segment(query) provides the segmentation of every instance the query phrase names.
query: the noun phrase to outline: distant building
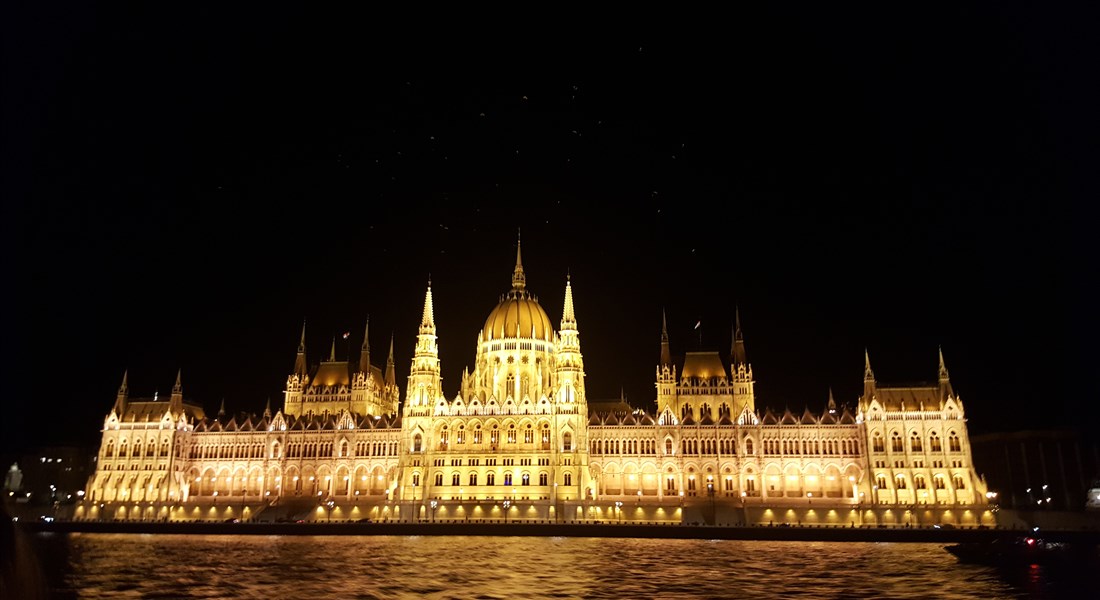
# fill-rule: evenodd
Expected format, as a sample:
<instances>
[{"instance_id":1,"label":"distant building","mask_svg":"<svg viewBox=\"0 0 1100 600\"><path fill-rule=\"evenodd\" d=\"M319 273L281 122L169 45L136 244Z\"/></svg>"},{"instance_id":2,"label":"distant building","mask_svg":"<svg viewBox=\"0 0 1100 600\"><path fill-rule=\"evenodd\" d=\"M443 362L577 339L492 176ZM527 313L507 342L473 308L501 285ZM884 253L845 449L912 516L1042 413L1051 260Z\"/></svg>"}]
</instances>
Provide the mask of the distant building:
<instances>
[{"instance_id":1,"label":"distant building","mask_svg":"<svg viewBox=\"0 0 1100 600\"><path fill-rule=\"evenodd\" d=\"M674 362L667 327L662 327L654 413L619 403L589 403L572 283L565 281L563 313L557 329L528 287L519 248L510 286L477 334L474 366L464 372L452 398L444 396L430 282L403 401L394 374L393 340L384 370L372 365L367 331L358 363L336 360L334 348L319 366L308 367L304 328L281 410L255 416L207 416L198 405L185 401L179 374L169 401L130 398L125 375L114 406L104 419L98 469L88 481L88 495L76 518L175 519L263 518L298 511L313 519L437 519L615 520L870 524L992 523L985 486L972 463L963 403L952 388L941 352L937 380L923 385L891 386L878 382L865 355L863 394L854 408L837 405L830 394L821 412L781 413L755 406L754 380L738 315L729 352L692 352Z\"/></svg>"},{"instance_id":2,"label":"distant building","mask_svg":"<svg viewBox=\"0 0 1100 600\"><path fill-rule=\"evenodd\" d=\"M990 490L997 493L999 505L1008 508L1028 509L1047 508L1061 510L1082 510L1089 500L1089 490L1096 478L1100 476L1100 456L1096 444L1084 440L1076 430L1035 430L977 435L970 441L977 470L984 475Z\"/></svg>"},{"instance_id":3,"label":"distant building","mask_svg":"<svg viewBox=\"0 0 1100 600\"><path fill-rule=\"evenodd\" d=\"M59 447L44 447L24 455L15 463L10 466L5 477L5 493L10 498L33 504L74 503L83 496L88 479L95 469L89 461L95 450L70 446Z\"/></svg>"}]
</instances>

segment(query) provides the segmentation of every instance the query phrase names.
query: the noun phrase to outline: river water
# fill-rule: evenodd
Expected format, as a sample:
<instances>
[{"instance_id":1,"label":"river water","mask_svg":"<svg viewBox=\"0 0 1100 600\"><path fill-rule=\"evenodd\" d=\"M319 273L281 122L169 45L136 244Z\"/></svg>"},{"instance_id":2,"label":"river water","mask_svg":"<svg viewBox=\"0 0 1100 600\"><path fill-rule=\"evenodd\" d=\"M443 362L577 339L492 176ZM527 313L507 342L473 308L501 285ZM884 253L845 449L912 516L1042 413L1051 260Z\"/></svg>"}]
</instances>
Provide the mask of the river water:
<instances>
[{"instance_id":1,"label":"river water","mask_svg":"<svg viewBox=\"0 0 1100 600\"><path fill-rule=\"evenodd\" d=\"M109 534L37 534L30 540L52 598L352 598L377 599L430 598L788 598L939 598L1096 597L1095 573L1060 573L1038 565L1008 574L993 568L960 564L940 544L776 542L595 538L372 536L276 536Z\"/></svg>"}]
</instances>

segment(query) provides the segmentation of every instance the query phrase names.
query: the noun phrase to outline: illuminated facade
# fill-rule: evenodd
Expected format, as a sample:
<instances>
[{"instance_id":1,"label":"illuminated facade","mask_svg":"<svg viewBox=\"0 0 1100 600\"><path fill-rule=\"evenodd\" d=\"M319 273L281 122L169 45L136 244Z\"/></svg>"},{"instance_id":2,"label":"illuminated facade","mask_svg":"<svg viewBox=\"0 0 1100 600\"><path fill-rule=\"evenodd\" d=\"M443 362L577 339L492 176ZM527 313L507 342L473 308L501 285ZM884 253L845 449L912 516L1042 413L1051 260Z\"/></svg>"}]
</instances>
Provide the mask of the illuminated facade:
<instances>
[{"instance_id":1,"label":"illuminated facade","mask_svg":"<svg viewBox=\"0 0 1100 600\"><path fill-rule=\"evenodd\" d=\"M304 328L281 410L258 417L207 418L200 407L184 401L179 376L169 400L130 400L125 375L114 406L105 421L97 466L75 518L177 519L252 518L451 520L609 520L657 522L890 524L897 525L993 523L984 483L974 472L962 403L953 391L941 352L937 383L897 388L879 385L866 358L863 393L854 412L829 399L821 413L758 411L739 316L728 358L717 352L688 352L682 363L673 361L667 327L662 327L654 412L618 403L590 403L585 392L585 375L571 282L566 280L563 313L557 330L528 287L518 247L511 287L490 314L478 336L474 367L463 372L458 393L450 400L443 395L431 286L429 282L403 404L395 381L392 339L385 371L371 365L367 331L358 363L336 360L334 351L314 369L307 367Z\"/></svg>"}]
</instances>

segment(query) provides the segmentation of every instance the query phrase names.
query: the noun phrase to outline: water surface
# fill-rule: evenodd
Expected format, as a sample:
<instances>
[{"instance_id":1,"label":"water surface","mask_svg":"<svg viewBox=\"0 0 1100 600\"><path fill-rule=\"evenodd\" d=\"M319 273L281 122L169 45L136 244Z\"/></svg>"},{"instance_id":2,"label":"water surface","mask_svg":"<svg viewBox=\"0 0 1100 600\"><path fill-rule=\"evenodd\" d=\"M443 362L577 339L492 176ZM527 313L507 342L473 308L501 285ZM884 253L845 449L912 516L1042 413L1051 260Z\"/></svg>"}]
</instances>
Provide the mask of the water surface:
<instances>
[{"instance_id":1,"label":"water surface","mask_svg":"<svg viewBox=\"0 0 1100 600\"><path fill-rule=\"evenodd\" d=\"M372 536L270 536L127 534L39 534L32 540L54 598L361 598L365 599L444 598L921 598L1090 597L1091 574L1061 573L1038 567L1011 574L993 568L960 564L938 544L720 541L595 538Z\"/></svg>"}]
</instances>

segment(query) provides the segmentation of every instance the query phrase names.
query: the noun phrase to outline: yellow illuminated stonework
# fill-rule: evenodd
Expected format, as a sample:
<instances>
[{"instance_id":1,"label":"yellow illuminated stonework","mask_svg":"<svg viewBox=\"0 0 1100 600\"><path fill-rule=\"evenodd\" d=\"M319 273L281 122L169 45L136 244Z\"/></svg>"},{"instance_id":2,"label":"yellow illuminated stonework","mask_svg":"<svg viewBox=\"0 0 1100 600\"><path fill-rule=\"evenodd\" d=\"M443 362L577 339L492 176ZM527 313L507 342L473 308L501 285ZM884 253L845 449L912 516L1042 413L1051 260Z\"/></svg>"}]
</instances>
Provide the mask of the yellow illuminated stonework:
<instances>
[{"instance_id":1,"label":"yellow illuminated stonework","mask_svg":"<svg viewBox=\"0 0 1100 600\"><path fill-rule=\"evenodd\" d=\"M878 384L866 356L863 394L854 410L838 408L831 395L822 412L780 413L755 407L754 380L737 314L731 352L688 352L682 362L673 361L666 327L662 326L654 411L641 410L621 402L590 402L585 391L585 374L571 281L565 281L563 312L557 329L528 287L518 247L511 285L478 333L474 366L464 372L453 398L443 393L431 284L427 289L403 403L394 373L393 341L384 370L371 364L367 330L358 364L336 360L334 344L326 361L307 367L304 329L281 409L259 417L209 418L200 407L184 401L179 374L169 399L130 399L126 376L104 424L96 468L75 518L162 520L254 519L460 521L783 523L859 526L989 525L993 522L984 484L973 468L963 405L952 388L941 352L937 382L920 386L892 387Z\"/></svg>"}]
</instances>

